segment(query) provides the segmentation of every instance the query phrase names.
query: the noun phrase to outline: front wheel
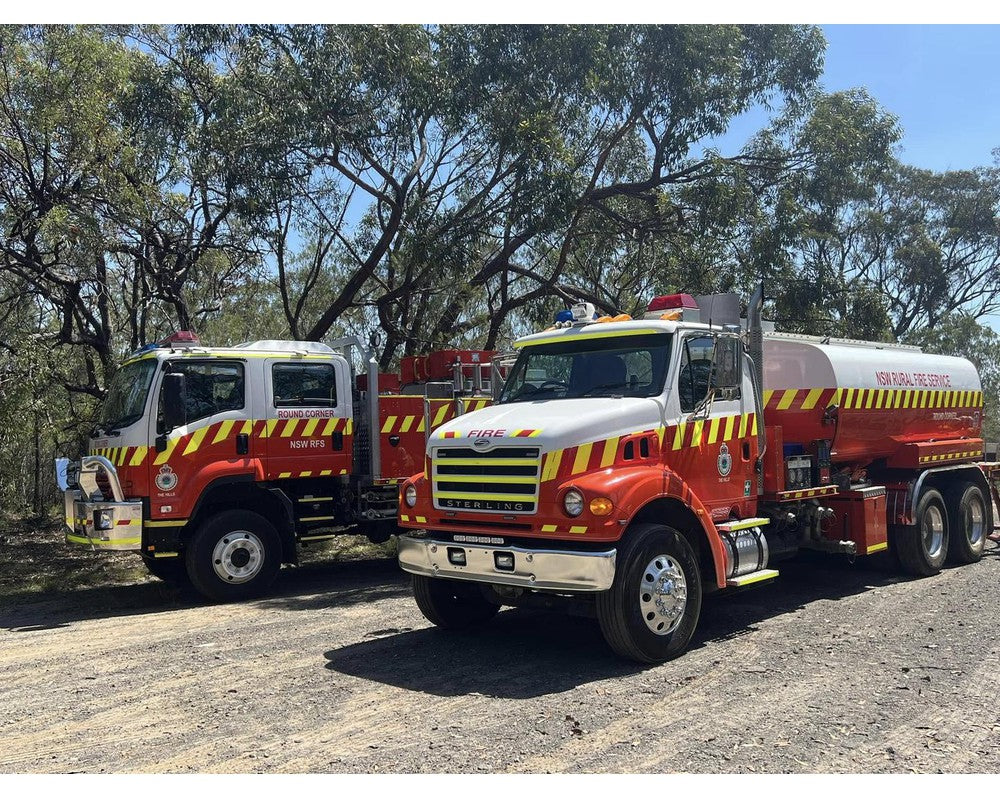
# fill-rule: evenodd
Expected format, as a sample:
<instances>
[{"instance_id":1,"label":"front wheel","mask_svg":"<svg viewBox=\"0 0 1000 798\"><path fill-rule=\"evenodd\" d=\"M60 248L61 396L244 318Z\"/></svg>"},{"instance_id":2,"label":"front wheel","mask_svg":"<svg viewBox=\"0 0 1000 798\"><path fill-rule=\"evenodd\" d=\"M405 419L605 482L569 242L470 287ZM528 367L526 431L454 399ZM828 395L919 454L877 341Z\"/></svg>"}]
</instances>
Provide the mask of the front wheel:
<instances>
[{"instance_id":1,"label":"front wheel","mask_svg":"<svg viewBox=\"0 0 1000 798\"><path fill-rule=\"evenodd\" d=\"M897 527L894 533L894 547L903 571L916 576L929 576L938 573L944 564L949 544L949 533L948 514L941 494L936 489L927 489L922 492L915 511L915 525L905 527Z\"/></svg>"},{"instance_id":2,"label":"front wheel","mask_svg":"<svg viewBox=\"0 0 1000 798\"><path fill-rule=\"evenodd\" d=\"M232 510L219 513L209 518L200 526L187 550L186 565L192 584L203 595L211 600L220 602L239 601L259 596L267 590L279 572L281 546L277 531L271 522L259 514L243 510Z\"/></svg>"},{"instance_id":3,"label":"front wheel","mask_svg":"<svg viewBox=\"0 0 1000 798\"><path fill-rule=\"evenodd\" d=\"M413 575L413 589L415 601L425 618L437 626L447 629L469 628L486 622L493 618L500 609L499 605L487 600L480 585L456 580L425 577L420 575Z\"/></svg>"},{"instance_id":4,"label":"front wheel","mask_svg":"<svg viewBox=\"0 0 1000 798\"><path fill-rule=\"evenodd\" d=\"M698 623L702 600L701 576L696 555L690 544L677 530L663 525L640 524L630 530L618 552L615 577L611 589L597 595L596 609L601 630L609 646L619 655L646 664L660 663L679 656L687 647Z\"/></svg>"},{"instance_id":5,"label":"front wheel","mask_svg":"<svg viewBox=\"0 0 1000 798\"><path fill-rule=\"evenodd\" d=\"M142 559L145 566L151 575L155 576L164 581L173 584L185 584L188 580L188 575L183 557L179 556L167 558L154 558L143 555Z\"/></svg>"}]
</instances>

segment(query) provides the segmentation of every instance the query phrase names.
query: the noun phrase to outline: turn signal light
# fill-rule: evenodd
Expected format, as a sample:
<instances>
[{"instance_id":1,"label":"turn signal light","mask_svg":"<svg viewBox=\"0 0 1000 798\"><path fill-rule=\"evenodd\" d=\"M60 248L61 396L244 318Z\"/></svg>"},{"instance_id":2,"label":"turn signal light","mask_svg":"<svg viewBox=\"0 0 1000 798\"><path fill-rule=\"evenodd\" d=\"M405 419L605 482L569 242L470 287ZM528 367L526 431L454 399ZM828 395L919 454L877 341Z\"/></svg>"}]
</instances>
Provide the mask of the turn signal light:
<instances>
[{"instance_id":1,"label":"turn signal light","mask_svg":"<svg viewBox=\"0 0 1000 798\"><path fill-rule=\"evenodd\" d=\"M602 497L596 497L590 500L589 506L591 513L596 516L605 516L610 514L613 509L613 504L610 499Z\"/></svg>"}]
</instances>

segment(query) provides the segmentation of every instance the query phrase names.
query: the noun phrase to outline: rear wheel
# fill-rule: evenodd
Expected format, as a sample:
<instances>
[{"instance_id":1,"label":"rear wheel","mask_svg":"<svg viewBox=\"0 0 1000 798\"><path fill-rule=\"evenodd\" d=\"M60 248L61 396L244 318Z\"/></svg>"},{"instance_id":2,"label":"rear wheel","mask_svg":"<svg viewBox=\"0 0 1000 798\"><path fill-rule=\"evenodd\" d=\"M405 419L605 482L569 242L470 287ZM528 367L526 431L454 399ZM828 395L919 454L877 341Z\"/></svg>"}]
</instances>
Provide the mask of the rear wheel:
<instances>
[{"instance_id":1,"label":"rear wheel","mask_svg":"<svg viewBox=\"0 0 1000 798\"><path fill-rule=\"evenodd\" d=\"M946 494L950 532L948 548L948 561L964 564L975 562L982 558L990 519L990 514L981 488L974 483L962 482L953 486Z\"/></svg>"},{"instance_id":2,"label":"rear wheel","mask_svg":"<svg viewBox=\"0 0 1000 798\"><path fill-rule=\"evenodd\" d=\"M696 555L689 543L677 530L663 525L639 524L630 530L618 551L615 577L611 589L597 595L596 608L601 630L610 647L619 655L643 663L660 663L680 655L686 648L698 623L702 599L701 578Z\"/></svg>"},{"instance_id":3,"label":"rear wheel","mask_svg":"<svg viewBox=\"0 0 1000 798\"><path fill-rule=\"evenodd\" d=\"M447 629L467 628L485 623L494 617L500 609L499 605L487 600L480 585L456 580L432 578L413 574L413 589L415 601L425 618L437 626Z\"/></svg>"},{"instance_id":4,"label":"rear wheel","mask_svg":"<svg viewBox=\"0 0 1000 798\"><path fill-rule=\"evenodd\" d=\"M256 513L243 510L230 510L213 515L201 525L187 549L186 565L192 584L205 597L218 602L238 601L259 596L267 590L279 571L281 546L277 531L267 519Z\"/></svg>"},{"instance_id":5,"label":"rear wheel","mask_svg":"<svg viewBox=\"0 0 1000 798\"><path fill-rule=\"evenodd\" d=\"M894 548L904 572L919 576L928 576L938 573L944 564L949 544L949 533L948 514L941 494L936 489L925 489L920 497L915 513L915 522L913 526L897 527L894 534Z\"/></svg>"}]
</instances>

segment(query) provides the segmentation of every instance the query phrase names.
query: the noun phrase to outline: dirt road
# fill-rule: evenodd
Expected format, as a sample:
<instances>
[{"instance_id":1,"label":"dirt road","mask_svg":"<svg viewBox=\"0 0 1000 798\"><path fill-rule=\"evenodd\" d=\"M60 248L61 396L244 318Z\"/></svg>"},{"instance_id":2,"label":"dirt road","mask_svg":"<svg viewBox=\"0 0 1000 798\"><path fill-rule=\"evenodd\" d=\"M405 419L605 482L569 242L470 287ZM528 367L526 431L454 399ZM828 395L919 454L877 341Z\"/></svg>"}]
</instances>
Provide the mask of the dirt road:
<instances>
[{"instance_id":1,"label":"dirt road","mask_svg":"<svg viewBox=\"0 0 1000 798\"><path fill-rule=\"evenodd\" d=\"M318 564L282 572L273 597L242 605L204 606L156 581L24 598L0 607L0 772L1000 772L1000 551L990 542L983 562L915 582L832 558L782 565L778 583L706 603L692 649L677 661L644 670L612 656L593 621L525 610L504 610L488 628L456 636L429 627L410 598L408 582L392 560Z\"/></svg>"}]
</instances>

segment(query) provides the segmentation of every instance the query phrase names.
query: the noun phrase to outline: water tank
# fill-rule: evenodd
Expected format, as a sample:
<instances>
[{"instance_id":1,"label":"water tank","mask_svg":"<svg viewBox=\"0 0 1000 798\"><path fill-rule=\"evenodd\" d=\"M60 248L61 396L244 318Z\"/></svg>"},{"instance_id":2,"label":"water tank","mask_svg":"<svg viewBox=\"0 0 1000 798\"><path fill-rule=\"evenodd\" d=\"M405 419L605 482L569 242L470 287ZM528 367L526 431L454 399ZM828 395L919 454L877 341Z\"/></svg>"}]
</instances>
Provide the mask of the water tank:
<instances>
[{"instance_id":1,"label":"water tank","mask_svg":"<svg viewBox=\"0 0 1000 798\"><path fill-rule=\"evenodd\" d=\"M982 398L980 378L973 364L963 358L926 354L915 348L773 334L764 338L764 420L767 425L781 425L783 442L808 445L818 439L832 440L832 462L864 466L875 460L891 456L905 443L981 437L982 422Z\"/></svg>"}]
</instances>

